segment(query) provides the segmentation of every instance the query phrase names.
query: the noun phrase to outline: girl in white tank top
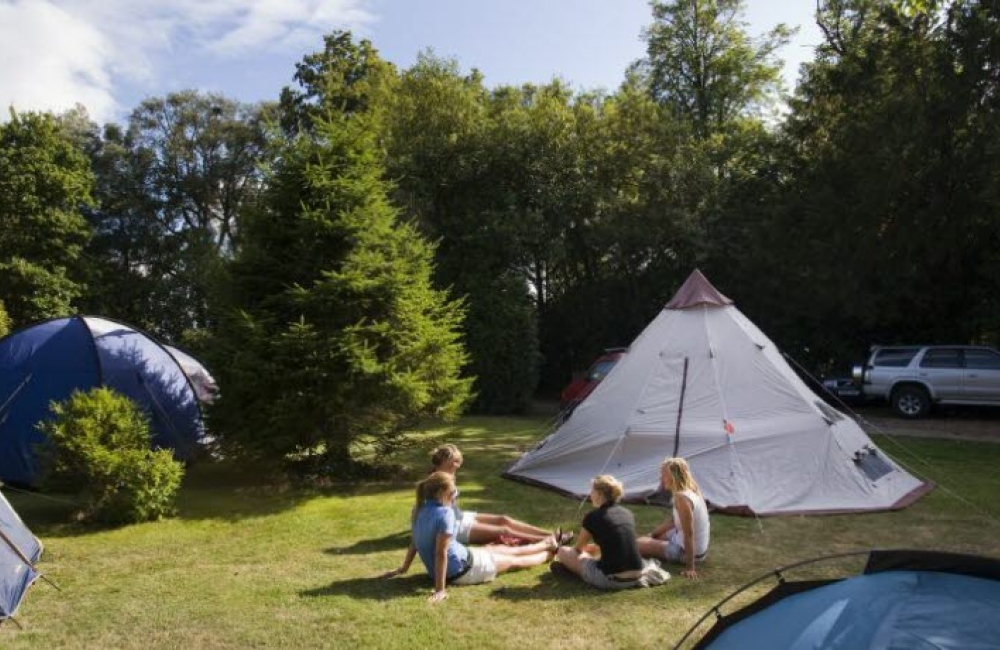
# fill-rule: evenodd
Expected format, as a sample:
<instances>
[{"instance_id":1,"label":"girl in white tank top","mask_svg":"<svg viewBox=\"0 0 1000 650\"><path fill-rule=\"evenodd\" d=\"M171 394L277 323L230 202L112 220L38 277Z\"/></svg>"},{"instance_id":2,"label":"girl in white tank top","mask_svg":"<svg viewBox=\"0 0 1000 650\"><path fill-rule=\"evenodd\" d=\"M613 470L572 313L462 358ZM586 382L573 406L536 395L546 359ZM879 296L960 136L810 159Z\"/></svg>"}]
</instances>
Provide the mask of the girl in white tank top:
<instances>
[{"instance_id":1,"label":"girl in white tank top","mask_svg":"<svg viewBox=\"0 0 1000 650\"><path fill-rule=\"evenodd\" d=\"M649 558L661 558L685 564L682 575L689 578L697 577L696 563L702 561L707 554L710 540L710 521L705 501L686 461L680 458L668 458L661 464L661 476L663 487L673 493L673 504L672 516L655 529L650 535L638 539L641 556Z\"/></svg>"}]
</instances>

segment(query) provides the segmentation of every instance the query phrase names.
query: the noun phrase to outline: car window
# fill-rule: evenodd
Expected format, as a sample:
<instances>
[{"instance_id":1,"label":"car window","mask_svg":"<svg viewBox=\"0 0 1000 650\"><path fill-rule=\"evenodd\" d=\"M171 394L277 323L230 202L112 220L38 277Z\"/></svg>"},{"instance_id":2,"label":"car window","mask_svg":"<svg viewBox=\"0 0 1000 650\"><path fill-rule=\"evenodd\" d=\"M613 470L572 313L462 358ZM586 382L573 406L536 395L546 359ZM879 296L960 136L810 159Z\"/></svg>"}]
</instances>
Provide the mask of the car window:
<instances>
[{"instance_id":1,"label":"car window","mask_svg":"<svg viewBox=\"0 0 1000 650\"><path fill-rule=\"evenodd\" d=\"M587 381L600 381L609 373L616 363L616 360L607 360L601 362L595 363L590 370L587 377Z\"/></svg>"},{"instance_id":2,"label":"car window","mask_svg":"<svg viewBox=\"0 0 1000 650\"><path fill-rule=\"evenodd\" d=\"M979 349L966 349L965 356L966 367L970 369L983 369L1000 370L1000 354L991 350Z\"/></svg>"},{"instance_id":3,"label":"car window","mask_svg":"<svg viewBox=\"0 0 1000 650\"><path fill-rule=\"evenodd\" d=\"M885 349L877 352L873 361L873 366L888 367L904 367L908 365L915 355L918 350L917 348L898 348L896 349Z\"/></svg>"},{"instance_id":4,"label":"car window","mask_svg":"<svg viewBox=\"0 0 1000 650\"><path fill-rule=\"evenodd\" d=\"M962 362L961 351L957 349L931 349L926 351L920 363L920 368L962 368Z\"/></svg>"}]
</instances>

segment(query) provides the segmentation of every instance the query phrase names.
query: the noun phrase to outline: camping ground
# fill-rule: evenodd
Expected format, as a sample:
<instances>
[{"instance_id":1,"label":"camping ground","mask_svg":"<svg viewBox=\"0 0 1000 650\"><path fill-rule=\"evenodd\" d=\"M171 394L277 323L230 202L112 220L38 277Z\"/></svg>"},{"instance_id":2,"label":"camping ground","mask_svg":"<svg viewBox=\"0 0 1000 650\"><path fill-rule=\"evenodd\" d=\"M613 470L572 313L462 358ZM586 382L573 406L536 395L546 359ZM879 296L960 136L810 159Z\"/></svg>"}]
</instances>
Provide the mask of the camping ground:
<instances>
[{"instance_id":1,"label":"camping ground","mask_svg":"<svg viewBox=\"0 0 1000 650\"><path fill-rule=\"evenodd\" d=\"M711 554L697 582L676 576L661 588L604 594L540 568L502 576L490 585L449 589L450 599L435 607L426 602L431 583L417 561L408 576L385 581L378 574L399 564L405 551L412 484L425 471L426 450L446 440L460 445L467 459L459 475L464 508L507 513L545 525L575 526L583 515L578 503L550 492L500 479L499 471L544 434L545 419L535 418L469 418L421 433L418 446L394 459L401 467L392 480L298 488L269 478L257 468L218 465L193 466L179 498L179 516L167 521L101 530L65 522L72 504L49 497L7 492L12 504L47 547L39 568L63 590L38 582L30 591L17 617L23 629L9 622L0 631L0 646L12 648L143 648L468 647L487 648L670 647L706 609L740 585L777 566L817 556L876 547L912 547L1000 556L1000 512L995 497L1000 487L1000 444L959 440L876 436L875 440L913 472L940 485L912 507L895 513L754 519L714 515ZM792 575L833 575L858 568L860 561L842 560ZM639 531L649 530L664 514L660 508L635 506Z\"/></svg>"}]
</instances>

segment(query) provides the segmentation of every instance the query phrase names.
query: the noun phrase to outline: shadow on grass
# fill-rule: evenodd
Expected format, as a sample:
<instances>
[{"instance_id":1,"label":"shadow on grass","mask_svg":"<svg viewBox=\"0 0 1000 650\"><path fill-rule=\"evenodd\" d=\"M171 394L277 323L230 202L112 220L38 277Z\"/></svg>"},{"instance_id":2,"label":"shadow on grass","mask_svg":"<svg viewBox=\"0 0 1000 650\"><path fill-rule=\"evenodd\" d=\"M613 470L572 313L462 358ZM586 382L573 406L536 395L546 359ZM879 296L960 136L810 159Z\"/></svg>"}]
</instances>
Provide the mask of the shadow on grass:
<instances>
[{"instance_id":1,"label":"shadow on grass","mask_svg":"<svg viewBox=\"0 0 1000 650\"><path fill-rule=\"evenodd\" d=\"M429 577L425 574L414 574L407 576L387 579L376 576L371 577L355 578L333 582L326 586L299 592L302 597L324 597L347 596L353 599L362 599L383 601L398 598L419 595L430 595L430 588L432 584Z\"/></svg>"},{"instance_id":2,"label":"shadow on grass","mask_svg":"<svg viewBox=\"0 0 1000 650\"><path fill-rule=\"evenodd\" d=\"M516 602L534 600L565 600L589 594L596 595L601 595L605 592L589 587L579 579L568 576L559 576L547 571L539 576L537 583L531 585L513 586L498 584L489 595L494 599Z\"/></svg>"},{"instance_id":3,"label":"shadow on grass","mask_svg":"<svg viewBox=\"0 0 1000 650\"><path fill-rule=\"evenodd\" d=\"M411 536L408 530L390 534L380 538L361 540L349 546L327 548L325 552L332 555L364 555L386 551L406 549L409 545Z\"/></svg>"},{"instance_id":4,"label":"shadow on grass","mask_svg":"<svg viewBox=\"0 0 1000 650\"><path fill-rule=\"evenodd\" d=\"M482 510L496 512L520 510L519 504L534 501L533 490L522 491L509 481L500 479L499 473L523 451L532 447L543 435L539 420L528 417L471 416L449 425L432 424L416 432L422 437L417 445L394 456L393 462L402 461L405 470L384 479L348 483L321 481L314 485L294 484L278 476L266 465L229 461L196 463L188 468L177 501L178 519L191 521L206 520L236 521L279 514L314 498L366 496L409 490L427 471L427 456L430 449L444 442L454 442L467 451L470 460L461 473L472 481L480 481L485 488L477 491L487 499L476 499L475 505ZM35 534L44 537L77 537L107 530L114 527L75 522L72 515L82 507L82 502L73 495L52 495L21 492L7 495L16 510ZM359 542L351 547L329 549L329 553L364 553L406 547L408 533L398 533L383 538Z\"/></svg>"}]
</instances>

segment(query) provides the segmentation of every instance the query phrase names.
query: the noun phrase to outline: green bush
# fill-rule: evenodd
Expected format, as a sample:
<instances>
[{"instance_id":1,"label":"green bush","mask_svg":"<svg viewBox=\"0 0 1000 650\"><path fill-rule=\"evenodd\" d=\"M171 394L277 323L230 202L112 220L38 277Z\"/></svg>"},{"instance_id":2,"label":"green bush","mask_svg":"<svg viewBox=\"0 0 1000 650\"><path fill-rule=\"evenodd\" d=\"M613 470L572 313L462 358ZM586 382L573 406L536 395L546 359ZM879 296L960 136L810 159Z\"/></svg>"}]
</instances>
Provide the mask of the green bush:
<instances>
[{"instance_id":1,"label":"green bush","mask_svg":"<svg viewBox=\"0 0 1000 650\"><path fill-rule=\"evenodd\" d=\"M11 331L11 320L5 309L3 302L0 300L0 338L5 336Z\"/></svg>"},{"instance_id":2,"label":"green bush","mask_svg":"<svg viewBox=\"0 0 1000 650\"><path fill-rule=\"evenodd\" d=\"M42 451L44 470L47 485L68 486L82 490L86 503L83 518L112 523L127 523L154 520L174 513L174 502L183 474L183 466L174 460L170 451L150 449L150 431L145 416L129 399L106 388L99 388L86 392L74 392L68 401L51 404L54 419L39 426L48 438L48 443Z\"/></svg>"}]
</instances>

